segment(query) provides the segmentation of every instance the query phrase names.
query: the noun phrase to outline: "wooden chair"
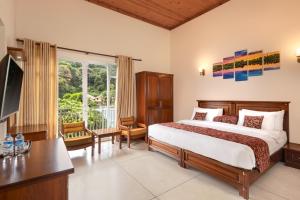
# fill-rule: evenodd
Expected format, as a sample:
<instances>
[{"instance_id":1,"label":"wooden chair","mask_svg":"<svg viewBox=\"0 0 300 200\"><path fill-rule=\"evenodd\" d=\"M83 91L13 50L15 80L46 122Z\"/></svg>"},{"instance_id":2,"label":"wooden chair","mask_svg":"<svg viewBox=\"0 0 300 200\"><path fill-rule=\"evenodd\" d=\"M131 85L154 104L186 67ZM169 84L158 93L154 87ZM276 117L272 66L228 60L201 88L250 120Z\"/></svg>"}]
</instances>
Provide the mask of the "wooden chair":
<instances>
[{"instance_id":1,"label":"wooden chair","mask_svg":"<svg viewBox=\"0 0 300 200\"><path fill-rule=\"evenodd\" d=\"M127 138L128 148L130 148L131 139L141 138L144 137L146 142L147 138L147 126L144 124L140 123L136 123L134 118L133 116L131 117L120 118L118 126L121 131L122 129L122 136L126 137ZM122 137L120 137L120 140L122 140Z\"/></svg>"},{"instance_id":2,"label":"wooden chair","mask_svg":"<svg viewBox=\"0 0 300 200\"><path fill-rule=\"evenodd\" d=\"M63 139L68 151L73 150L81 149L84 148L91 146L92 148L92 155L94 155L95 141L95 133L85 127L85 123L83 120L82 122L70 123L62 123L61 130L60 134Z\"/></svg>"}]
</instances>

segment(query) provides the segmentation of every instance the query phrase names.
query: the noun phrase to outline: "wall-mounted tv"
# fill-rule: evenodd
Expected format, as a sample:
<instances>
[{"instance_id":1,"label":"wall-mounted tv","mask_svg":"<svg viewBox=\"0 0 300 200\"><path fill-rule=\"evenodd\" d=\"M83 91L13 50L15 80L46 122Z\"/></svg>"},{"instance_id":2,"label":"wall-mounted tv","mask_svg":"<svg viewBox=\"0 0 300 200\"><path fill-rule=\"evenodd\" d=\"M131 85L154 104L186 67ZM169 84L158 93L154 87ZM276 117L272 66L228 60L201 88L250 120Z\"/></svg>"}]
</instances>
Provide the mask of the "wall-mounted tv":
<instances>
[{"instance_id":1,"label":"wall-mounted tv","mask_svg":"<svg viewBox=\"0 0 300 200\"><path fill-rule=\"evenodd\" d=\"M19 110L19 105L22 85L23 75L23 70L13 58L11 55L8 54L1 60L0 65L0 121L2 121L9 117L11 115L15 113Z\"/></svg>"}]
</instances>

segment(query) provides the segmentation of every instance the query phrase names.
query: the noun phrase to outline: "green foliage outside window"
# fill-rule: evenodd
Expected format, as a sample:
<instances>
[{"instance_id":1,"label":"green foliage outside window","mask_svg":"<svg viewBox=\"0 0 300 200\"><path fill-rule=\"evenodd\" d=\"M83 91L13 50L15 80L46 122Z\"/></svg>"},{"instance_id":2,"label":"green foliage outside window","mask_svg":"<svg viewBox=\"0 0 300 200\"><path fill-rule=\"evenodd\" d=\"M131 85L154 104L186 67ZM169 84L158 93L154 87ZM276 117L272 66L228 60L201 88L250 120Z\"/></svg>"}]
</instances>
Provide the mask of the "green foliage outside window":
<instances>
[{"instance_id":1,"label":"green foliage outside window","mask_svg":"<svg viewBox=\"0 0 300 200\"><path fill-rule=\"evenodd\" d=\"M83 120L83 115L82 110L83 106L82 95L82 67L81 63L64 60L60 60L59 65L59 114L61 118L64 123L69 123ZM88 68L88 124L89 128L95 128L93 127L102 128L102 124L106 124L106 120L102 113L100 112L99 107L107 105L107 71L105 66L100 65L96 65L90 64ZM114 105L115 99L116 82L114 77L110 80L110 105ZM108 67L109 75L115 77L116 76L116 68L114 64Z\"/></svg>"}]
</instances>

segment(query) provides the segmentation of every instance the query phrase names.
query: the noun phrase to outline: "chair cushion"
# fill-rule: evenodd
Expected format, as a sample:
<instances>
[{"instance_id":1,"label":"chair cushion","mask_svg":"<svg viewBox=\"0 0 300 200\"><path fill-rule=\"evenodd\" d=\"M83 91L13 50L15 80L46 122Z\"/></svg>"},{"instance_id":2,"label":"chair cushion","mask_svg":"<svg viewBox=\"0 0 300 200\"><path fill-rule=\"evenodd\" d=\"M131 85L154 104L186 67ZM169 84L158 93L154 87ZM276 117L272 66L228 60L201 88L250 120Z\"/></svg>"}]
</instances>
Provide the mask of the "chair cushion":
<instances>
[{"instance_id":1,"label":"chair cushion","mask_svg":"<svg viewBox=\"0 0 300 200\"><path fill-rule=\"evenodd\" d=\"M131 129L130 132L132 136L140 135L144 135L146 133L147 129L145 128L133 128L135 129ZM124 130L122 131L122 135L127 135L130 133L128 132L130 131Z\"/></svg>"},{"instance_id":2,"label":"chair cushion","mask_svg":"<svg viewBox=\"0 0 300 200\"><path fill-rule=\"evenodd\" d=\"M89 144L93 142L93 140L92 136L86 135L87 136L82 136L69 138L65 138L64 140L66 147L71 147L78 146L86 144Z\"/></svg>"}]
</instances>

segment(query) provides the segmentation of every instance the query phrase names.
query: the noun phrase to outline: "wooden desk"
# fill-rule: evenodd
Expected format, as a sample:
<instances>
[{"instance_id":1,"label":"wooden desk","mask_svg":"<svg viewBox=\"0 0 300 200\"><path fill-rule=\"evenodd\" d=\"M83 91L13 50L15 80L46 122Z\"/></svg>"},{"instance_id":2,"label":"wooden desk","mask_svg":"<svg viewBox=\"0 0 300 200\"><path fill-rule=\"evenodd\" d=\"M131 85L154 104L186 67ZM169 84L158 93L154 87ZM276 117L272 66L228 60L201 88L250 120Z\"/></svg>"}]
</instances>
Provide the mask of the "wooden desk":
<instances>
[{"instance_id":1,"label":"wooden desk","mask_svg":"<svg viewBox=\"0 0 300 200\"><path fill-rule=\"evenodd\" d=\"M68 200L68 175L74 172L74 168L62 139L56 139L54 140L46 140L33 142L31 151L23 156L17 157L10 159L0 159L0 199L3 200Z\"/></svg>"},{"instance_id":2,"label":"wooden desk","mask_svg":"<svg viewBox=\"0 0 300 200\"><path fill-rule=\"evenodd\" d=\"M92 131L97 135L98 139L98 152L100 155L101 151L101 138L110 137L112 137L112 144L114 144L115 136L119 136L120 137L122 132L121 130L114 128L109 128L105 129L97 129ZM119 138L119 149L123 148L121 146L121 141Z\"/></svg>"},{"instance_id":3,"label":"wooden desk","mask_svg":"<svg viewBox=\"0 0 300 200\"><path fill-rule=\"evenodd\" d=\"M47 125L43 124L39 125L30 125L13 127L8 129L7 132L8 133L12 134L13 138L17 133L21 132L24 136L25 140L37 141L42 140L46 140L47 138L47 132L48 130Z\"/></svg>"}]
</instances>

